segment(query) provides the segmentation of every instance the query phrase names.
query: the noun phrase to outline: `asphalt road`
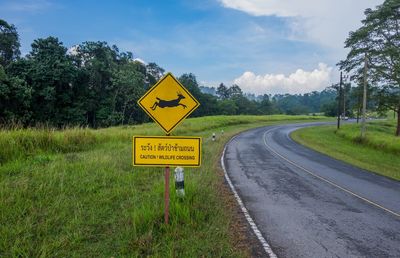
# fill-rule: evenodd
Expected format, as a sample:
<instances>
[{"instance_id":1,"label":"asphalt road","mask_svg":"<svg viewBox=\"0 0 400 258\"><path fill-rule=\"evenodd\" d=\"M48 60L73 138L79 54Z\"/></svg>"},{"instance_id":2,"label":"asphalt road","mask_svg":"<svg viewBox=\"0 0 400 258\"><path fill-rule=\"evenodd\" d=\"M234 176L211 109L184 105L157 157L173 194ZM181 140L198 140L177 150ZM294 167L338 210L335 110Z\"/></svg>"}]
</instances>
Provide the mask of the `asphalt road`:
<instances>
[{"instance_id":1,"label":"asphalt road","mask_svg":"<svg viewBox=\"0 0 400 258\"><path fill-rule=\"evenodd\" d=\"M224 161L227 172L235 188L262 234L278 257L400 257L400 183L368 172L320 154L298 144L290 139L289 135L293 130L312 124L295 124L260 128L251 130L238 135L226 146Z\"/></svg>"}]
</instances>

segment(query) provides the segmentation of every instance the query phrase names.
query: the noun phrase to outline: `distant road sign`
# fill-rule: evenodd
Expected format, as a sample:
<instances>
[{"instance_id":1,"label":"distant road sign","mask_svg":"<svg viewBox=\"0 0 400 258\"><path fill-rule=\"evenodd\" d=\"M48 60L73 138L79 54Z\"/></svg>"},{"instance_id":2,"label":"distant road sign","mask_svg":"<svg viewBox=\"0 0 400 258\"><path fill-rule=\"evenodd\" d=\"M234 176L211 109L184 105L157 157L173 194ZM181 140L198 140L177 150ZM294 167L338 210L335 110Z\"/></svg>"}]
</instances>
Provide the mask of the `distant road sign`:
<instances>
[{"instance_id":1,"label":"distant road sign","mask_svg":"<svg viewBox=\"0 0 400 258\"><path fill-rule=\"evenodd\" d=\"M171 166L194 167L199 167L201 164L201 137L182 137L160 136L133 136L133 166Z\"/></svg>"},{"instance_id":2,"label":"distant road sign","mask_svg":"<svg viewBox=\"0 0 400 258\"><path fill-rule=\"evenodd\" d=\"M168 134L181 122L195 110L200 104L179 81L175 79L171 73L167 73L159 82L146 92L144 96L138 100L138 103L153 120L160 125L163 130Z\"/></svg>"}]
</instances>

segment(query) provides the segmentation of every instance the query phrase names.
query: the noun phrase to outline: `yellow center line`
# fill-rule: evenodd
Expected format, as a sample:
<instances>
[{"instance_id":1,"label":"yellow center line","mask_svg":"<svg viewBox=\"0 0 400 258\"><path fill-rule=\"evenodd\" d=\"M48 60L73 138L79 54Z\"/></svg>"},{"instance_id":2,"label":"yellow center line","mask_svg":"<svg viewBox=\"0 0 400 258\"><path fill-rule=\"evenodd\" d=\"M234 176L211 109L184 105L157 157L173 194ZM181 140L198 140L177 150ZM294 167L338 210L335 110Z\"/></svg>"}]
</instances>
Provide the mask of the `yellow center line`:
<instances>
[{"instance_id":1,"label":"yellow center line","mask_svg":"<svg viewBox=\"0 0 400 258\"><path fill-rule=\"evenodd\" d=\"M400 214L393 211L378 204L347 189L325 178L320 176L313 172L299 165L285 157L276 151L270 146L267 144L266 139L266 134L272 130L274 129L271 129L264 132L263 138L264 144L266 147L268 149L276 155L278 156L289 163L299 168L309 174L333 186L360 199L368 203L385 211L399 218L400 218Z\"/></svg>"}]
</instances>

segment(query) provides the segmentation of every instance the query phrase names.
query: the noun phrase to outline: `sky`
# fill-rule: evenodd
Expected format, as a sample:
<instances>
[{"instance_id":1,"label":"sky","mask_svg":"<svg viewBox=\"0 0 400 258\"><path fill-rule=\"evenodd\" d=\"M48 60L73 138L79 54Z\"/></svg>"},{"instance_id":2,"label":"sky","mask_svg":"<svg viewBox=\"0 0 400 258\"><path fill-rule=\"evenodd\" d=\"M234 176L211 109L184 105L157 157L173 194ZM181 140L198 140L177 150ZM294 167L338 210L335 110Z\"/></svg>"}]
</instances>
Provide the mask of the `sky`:
<instances>
[{"instance_id":1,"label":"sky","mask_svg":"<svg viewBox=\"0 0 400 258\"><path fill-rule=\"evenodd\" d=\"M384 0L175 0L133 0L129 1L117 0L112 1L90 0L0 0L0 18L16 26L20 36L22 54L28 54L34 39L55 36L68 48L86 41L103 41L117 45L121 51L129 51L145 62L154 62L177 77L184 73L193 73L201 85L217 87L222 81L227 86L238 84L244 92L259 94L274 94L281 93L301 94L313 91L319 91L339 81L339 73L335 64L345 58L348 50L343 47L349 32L359 28L364 17L363 13L366 8L374 8Z\"/></svg>"}]
</instances>

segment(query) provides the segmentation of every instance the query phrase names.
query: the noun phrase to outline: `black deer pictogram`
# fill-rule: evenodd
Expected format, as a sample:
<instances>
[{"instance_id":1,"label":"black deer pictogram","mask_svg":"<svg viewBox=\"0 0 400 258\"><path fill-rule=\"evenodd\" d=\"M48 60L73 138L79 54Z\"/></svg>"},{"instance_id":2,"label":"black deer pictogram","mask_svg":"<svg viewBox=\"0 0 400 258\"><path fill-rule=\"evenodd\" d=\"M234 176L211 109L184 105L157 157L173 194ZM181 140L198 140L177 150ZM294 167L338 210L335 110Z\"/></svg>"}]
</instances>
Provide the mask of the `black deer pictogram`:
<instances>
[{"instance_id":1,"label":"black deer pictogram","mask_svg":"<svg viewBox=\"0 0 400 258\"><path fill-rule=\"evenodd\" d=\"M186 105L179 103L181 99L185 99L185 95L184 97L180 92L177 92L177 94L178 98L171 100L163 100L157 97L156 98L157 100L150 109L154 110L158 107L157 106L161 108L167 107L171 107L184 106L182 107L186 108Z\"/></svg>"}]
</instances>

